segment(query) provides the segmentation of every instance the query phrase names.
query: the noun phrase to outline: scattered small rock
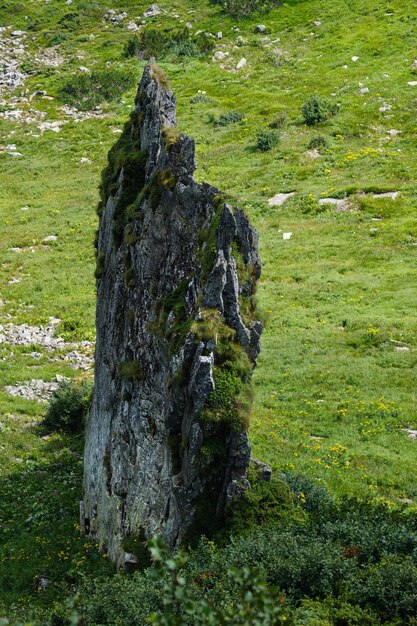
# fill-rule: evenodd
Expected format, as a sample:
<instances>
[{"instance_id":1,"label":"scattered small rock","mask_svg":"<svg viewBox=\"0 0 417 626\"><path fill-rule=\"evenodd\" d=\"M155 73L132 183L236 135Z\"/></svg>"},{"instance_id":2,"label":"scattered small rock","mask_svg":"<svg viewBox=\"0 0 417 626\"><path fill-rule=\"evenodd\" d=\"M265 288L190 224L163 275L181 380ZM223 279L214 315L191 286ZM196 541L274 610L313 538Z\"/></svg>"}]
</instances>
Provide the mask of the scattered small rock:
<instances>
[{"instance_id":1,"label":"scattered small rock","mask_svg":"<svg viewBox=\"0 0 417 626\"><path fill-rule=\"evenodd\" d=\"M162 10L158 5L154 4L152 4L149 8L144 11L143 15L146 17L152 17L158 15L162 12Z\"/></svg>"},{"instance_id":2,"label":"scattered small rock","mask_svg":"<svg viewBox=\"0 0 417 626\"><path fill-rule=\"evenodd\" d=\"M292 232L285 232L287 233L283 233L283 240L287 240L291 239L292 235Z\"/></svg>"},{"instance_id":3,"label":"scattered small rock","mask_svg":"<svg viewBox=\"0 0 417 626\"><path fill-rule=\"evenodd\" d=\"M264 24L260 24L255 27L255 32L258 33L266 33L267 29L267 28Z\"/></svg>"},{"instance_id":4,"label":"scattered small rock","mask_svg":"<svg viewBox=\"0 0 417 626\"><path fill-rule=\"evenodd\" d=\"M134 31L136 31L140 29L134 21L130 21L126 26L127 30Z\"/></svg>"},{"instance_id":5,"label":"scattered small rock","mask_svg":"<svg viewBox=\"0 0 417 626\"><path fill-rule=\"evenodd\" d=\"M291 192L287 193L279 193L269 199L268 202L269 206L281 206L285 203L288 198L294 196L296 192Z\"/></svg>"},{"instance_id":6,"label":"scattered small rock","mask_svg":"<svg viewBox=\"0 0 417 626\"><path fill-rule=\"evenodd\" d=\"M389 198L395 201L400 194L400 192L396 191L392 192L376 193L373 194L373 199Z\"/></svg>"},{"instance_id":7,"label":"scattered small rock","mask_svg":"<svg viewBox=\"0 0 417 626\"><path fill-rule=\"evenodd\" d=\"M401 429L405 432L407 432L409 438L413 440L417 439L417 430L410 429L406 428Z\"/></svg>"},{"instance_id":8,"label":"scattered small rock","mask_svg":"<svg viewBox=\"0 0 417 626\"><path fill-rule=\"evenodd\" d=\"M244 68L247 64L247 62L245 58L241 58L239 62L237 63L236 68L238 70Z\"/></svg>"}]
</instances>

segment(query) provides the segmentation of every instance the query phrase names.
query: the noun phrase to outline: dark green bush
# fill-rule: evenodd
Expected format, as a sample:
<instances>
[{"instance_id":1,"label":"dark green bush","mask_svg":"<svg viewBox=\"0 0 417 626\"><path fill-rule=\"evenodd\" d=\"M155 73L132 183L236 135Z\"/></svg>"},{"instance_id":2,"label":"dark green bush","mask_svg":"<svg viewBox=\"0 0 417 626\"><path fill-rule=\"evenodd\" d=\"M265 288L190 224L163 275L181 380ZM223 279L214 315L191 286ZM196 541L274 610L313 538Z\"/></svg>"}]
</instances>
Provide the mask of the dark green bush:
<instances>
[{"instance_id":1,"label":"dark green bush","mask_svg":"<svg viewBox=\"0 0 417 626\"><path fill-rule=\"evenodd\" d=\"M319 151L319 152L324 151L329 148L329 142L325 136L321 135L317 135L311 139L307 147L308 149L313 150L315 149Z\"/></svg>"},{"instance_id":2,"label":"dark green bush","mask_svg":"<svg viewBox=\"0 0 417 626\"><path fill-rule=\"evenodd\" d=\"M71 12L66 14L61 18L59 19L58 23L62 28L71 31L79 30L82 25L82 18L80 14L75 12Z\"/></svg>"},{"instance_id":3,"label":"dark green bush","mask_svg":"<svg viewBox=\"0 0 417 626\"><path fill-rule=\"evenodd\" d=\"M132 35L124 45L123 54L126 58L139 56L141 48L141 42L138 35Z\"/></svg>"},{"instance_id":4,"label":"dark green bush","mask_svg":"<svg viewBox=\"0 0 417 626\"><path fill-rule=\"evenodd\" d=\"M237 123L244 119L244 114L237 111L230 111L229 113L221 114L217 119L212 113L209 117L209 122L210 122L217 126L226 126L230 124Z\"/></svg>"},{"instance_id":5,"label":"dark green bush","mask_svg":"<svg viewBox=\"0 0 417 626\"><path fill-rule=\"evenodd\" d=\"M109 68L104 70L95 70L90 74L80 73L68 79L62 86L59 91L59 95L63 102L84 111L91 109L105 102L110 102L119 99L124 92L135 84L135 79L132 74L123 70Z\"/></svg>"},{"instance_id":6,"label":"dark green bush","mask_svg":"<svg viewBox=\"0 0 417 626\"><path fill-rule=\"evenodd\" d=\"M268 151L274 148L278 145L280 141L280 137L278 133L274 130L262 130L257 133L256 149L263 152Z\"/></svg>"},{"instance_id":7,"label":"dark green bush","mask_svg":"<svg viewBox=\"0 0 417 626\"><path fill-rule=\"evenodd\" d=\"M204 33L193 36L189 28L170 30L163 30L150 27L141 31L140 35L132 37L125 45L124 52L125 56L138 56L139 58L146 59L153 57L160 58L168 54L177 57L197 57L212 53L215 47L215 40Z\"/></svg>"},{"instance_id":8,"label":"dark green bush","mask_svg":"<svg viewBox=\"0 0 417 626\"><path fill-rule=\"evenodd\" d=\"M317 95L311 95L303 105L301 110L304 120L307 125L311 126L324 121L337 114L338 108L336 104L333 104Z\"/></svg>"},{"instance_id":9,"label":"dark green bush","mask_svg":"<svg viewBox=\"0 0 417 626\"><path fill-rule=\"evenodd\" d=\"M410 557L402 558L395 556L390 556L374 566L367 568L362 577L356 580L354 587L354 597L361 604L372 608L382 615L390 618L397 617L403 618L415 616L417 612L417 568Z\"/></svg>"},{"instance_id":10,"label":"dark green bush","mask_svg":"<svg viewBox=\"0 0 417 626\"><path fill-rule=\"evenodd\" d=\"M285 474L285 479L288 484L290 490L297 496L302 496L299 501L304 509L309 512L318 514L323 519L325 515L331 517L336 514L337 508L336 501L325 488L321 487L314 481L302 475L289 472Z\"/></svg>"},{"instance_id":11,"label":"dark green bush","mask_svg":"<svg viewBox=\"0 0 417 626\"><path fill-rule=\"evenodd\" d=\"M59 32L57 32L47 39L46 47L52 47L60 44L66 41L70 38L70 35L65 33Z\"/></svg>"},{"instance_id":12,"label":"dark green bush","mask_svg":"<svg viewBox=\"0 0 417 626\"><path fill-rule=\"evenodd\" d=\"M245 493L244 498L234 501L229 507L227 513L228 525L234 534L239 534L248 530L248 528L256 528L267 524L276 523L285 512L293 509L293 503L287 483L281 480L274 478L270 481L258 480L249 475L251 486Z\"/></svg>"},{"instance_id":13,"label":"dark green bush","mask_svg":"<svg viewBox=\"0 0 417 626\"><path fill-rule=\"evenodd\" d=\"M55 431L61 431L69 433L77 433L83 430L85 420L91 400L92 386L88 382L84 381L80 383L65 380L60 382L57 389L52 394L43 424L48 430Z\"/></svg>"}]
</instances>

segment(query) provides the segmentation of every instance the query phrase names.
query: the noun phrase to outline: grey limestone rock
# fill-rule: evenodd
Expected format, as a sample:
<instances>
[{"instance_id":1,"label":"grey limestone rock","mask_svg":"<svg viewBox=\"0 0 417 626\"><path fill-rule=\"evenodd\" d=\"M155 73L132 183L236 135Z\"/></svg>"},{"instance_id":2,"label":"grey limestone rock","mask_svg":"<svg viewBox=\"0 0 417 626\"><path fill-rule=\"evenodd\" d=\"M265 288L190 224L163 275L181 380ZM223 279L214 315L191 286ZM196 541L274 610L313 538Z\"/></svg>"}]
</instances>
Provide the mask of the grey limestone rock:
<instances>
[{"instance_id":1,"label":"grey limestone rock","mask_svg":"<svg viewBox=\"0 0 417 626\"><path fill-rule=\"evenodd\" d=\"M109 164L103 175L100 226L97 238L97 332L94 399L86 430L84 486L81 527L96 538L119 567L132 557L126 539L158 533L171 548L178 547L194 526L203 530L210 520L223 517L227 502L248 487L246 472L250 459L244 394L259 352L262 324L257 321L253 298L260 272L256 233L241 210L230 207L216 188L193 180L195 167L194 140L179 133L176 124L176 100L162 71L151 61L144 70L130 122L109 154Z\"/></svg>"}]
</instances>

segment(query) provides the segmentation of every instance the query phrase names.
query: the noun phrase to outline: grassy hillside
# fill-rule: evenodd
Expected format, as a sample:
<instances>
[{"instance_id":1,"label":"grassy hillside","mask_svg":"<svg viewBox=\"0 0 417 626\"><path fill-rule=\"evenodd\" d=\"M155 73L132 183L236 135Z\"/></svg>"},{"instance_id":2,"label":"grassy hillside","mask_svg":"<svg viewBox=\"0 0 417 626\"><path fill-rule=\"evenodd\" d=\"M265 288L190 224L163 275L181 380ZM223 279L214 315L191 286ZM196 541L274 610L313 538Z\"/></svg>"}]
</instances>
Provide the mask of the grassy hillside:
<instances>
[{"instance_id":1,"label":"grassy hillside","mask_svg":"<svg viewBox=\"0 0 417 626\"><path fill-rule=\"evenodd\" d=\"M0 213L0 324L41 326L58 317L57 333L70 343L94 339L94 237L99 178L108 152L132 109L135 85L96 110L70 115L63 108L69 95L61 90L75 77L102 70L139 78L145 61L122 54L132 34L126 26L146 20L146 28L183 30L185 23L223 37L215 40L217 55L187 56L173 46L157 58L177 95L179 128L196 139L198 165L196 176L226 191L245 210L259 231L263 274L257 298L268 319L255 378L255 398L250 432L254 455L271 464L275 471L306 475L337 496L366 496L391 508L405 501L411 514L417 505L415 445L404 430L417 428L415 379L416 349L416 145L417 73L414 69L416 15L405 1L341 0L337 3L291 0L267 13L237 21L209 0L161 2L162 14L144 19L148 3L83 0L42 2L9 0L0 6L1 33L0 40L8 50L22 29L24 51L17 54L25 78L24 85L3 93L0 104L1 162ZM33 602L34 577L46 572L69 586L88 572L108 569L106 561L78 535L76 524L80 485L82 443L75 438L44 434L37 425L46 407L34 400L10 396L3 387L35 379L50 381L57 375L91 377L91 371L74 370L63 357L75 348L67 345L49 352L43 345L0 345L0 492L0 603ZM312 94L321 96L337 114L313 126L306 125L300 109ZM273 130L280 143L268 151L258 150L259 132ZM244 115L241 121L224 125L214 122L232 110ZM295 193L280 206L270 206L268 200L278 193ZM128 13L118 23L103 19L108 9ZM266 25L266 33L254 32L258 24ZM325 198L335 198L333 204L318 203Z\"/></svg>"}]
</instances>

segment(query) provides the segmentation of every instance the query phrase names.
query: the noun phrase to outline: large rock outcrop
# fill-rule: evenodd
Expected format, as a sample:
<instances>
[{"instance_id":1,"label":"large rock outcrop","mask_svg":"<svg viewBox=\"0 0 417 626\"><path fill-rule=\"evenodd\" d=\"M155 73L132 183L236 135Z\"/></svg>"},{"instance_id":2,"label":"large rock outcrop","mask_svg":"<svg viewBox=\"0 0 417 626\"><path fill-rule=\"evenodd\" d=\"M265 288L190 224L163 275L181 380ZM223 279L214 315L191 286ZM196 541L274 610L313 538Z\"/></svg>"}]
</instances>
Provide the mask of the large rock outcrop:
<instances>
[{"instance_id":1,"label":"large rock outcrop","mask_svg":"<svg viewBox=\"0 0 417 626\"><path fill-rule=\"evenodd\" d=\"M256 320L254 295L260 272L256 233L240 208L231 208L216 188L194 181L195 155L193 140L177 131L175 98L160 68L149 62L143 73L130 122L109 154L108 168L103 172L100 223L97 240L97 337L94 399L86 430L84 492L80 518L85 532L95 535L117 565L123 565L130 545L139 538L159 533L169 546L176 548L193 528L207 531L222 517L227 501L247 487L246 472L251 455L247 436L250 378L260 347L261 323Z\"/></svg>"}]
</instances>

